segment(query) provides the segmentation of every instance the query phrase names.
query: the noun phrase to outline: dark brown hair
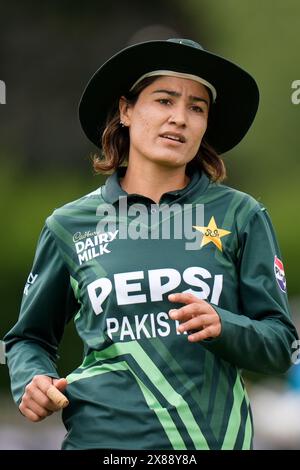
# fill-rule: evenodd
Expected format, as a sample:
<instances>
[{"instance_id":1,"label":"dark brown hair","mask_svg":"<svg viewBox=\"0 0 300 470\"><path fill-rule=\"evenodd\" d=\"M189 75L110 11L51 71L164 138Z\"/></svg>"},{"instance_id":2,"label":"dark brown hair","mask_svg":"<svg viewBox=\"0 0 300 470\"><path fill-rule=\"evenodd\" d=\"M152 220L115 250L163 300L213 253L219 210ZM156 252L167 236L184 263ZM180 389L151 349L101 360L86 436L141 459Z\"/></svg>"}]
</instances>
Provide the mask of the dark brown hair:
<instances>
[{"instance_id":1,"label":"dark brown hair","mask_svg":"<svg viewBox=\"0 0 300 470\"><path fill-rule=\"evenodd\" d=\"M119 99L113 106L107 117L106 124L102 134L102 140L101 144L102 150L102 155L93 155L93 166L96 173L113 173L118 167L126 164L128 160L130 141L128 128L120 126ZM187 169L192 171L200 167L208 176L213 182L220 182L224 180L226 176L226 169L223 161L211 145L207 144L204 137L198 151L194 158L187 165ZM130 105L134 105L136 102L140 93L148 86L158 78L158 76L153 77L148 77L143 80L135 87L133 91L128 93L125 97Z\"/></svg>"}]
</instances>

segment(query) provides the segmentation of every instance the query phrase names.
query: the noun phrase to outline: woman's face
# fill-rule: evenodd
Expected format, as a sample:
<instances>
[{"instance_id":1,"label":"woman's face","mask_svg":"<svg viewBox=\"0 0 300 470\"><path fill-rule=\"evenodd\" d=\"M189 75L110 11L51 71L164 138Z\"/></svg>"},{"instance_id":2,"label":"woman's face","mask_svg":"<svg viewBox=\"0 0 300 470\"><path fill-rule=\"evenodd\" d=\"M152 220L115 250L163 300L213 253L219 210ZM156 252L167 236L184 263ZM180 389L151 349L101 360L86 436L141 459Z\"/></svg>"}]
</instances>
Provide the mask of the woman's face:
<instances>
[{"instance_id":1,"label":"woman's face","mask_svg":"<svg viewBox=\"0 0 300 470\"><path fill-rule=\"evenodd\" d=\"M130 142L129 159L133 160L140 159L146 159L161 165L173 167L185 166L196 155L207 127L207 123L209 107L209 93L203 85L192 80L166 76L157 79L142 91L134 105L129 104L123 97L120 101L120 117L124 124L129 127Z\"/></svg>"}]
</instances>

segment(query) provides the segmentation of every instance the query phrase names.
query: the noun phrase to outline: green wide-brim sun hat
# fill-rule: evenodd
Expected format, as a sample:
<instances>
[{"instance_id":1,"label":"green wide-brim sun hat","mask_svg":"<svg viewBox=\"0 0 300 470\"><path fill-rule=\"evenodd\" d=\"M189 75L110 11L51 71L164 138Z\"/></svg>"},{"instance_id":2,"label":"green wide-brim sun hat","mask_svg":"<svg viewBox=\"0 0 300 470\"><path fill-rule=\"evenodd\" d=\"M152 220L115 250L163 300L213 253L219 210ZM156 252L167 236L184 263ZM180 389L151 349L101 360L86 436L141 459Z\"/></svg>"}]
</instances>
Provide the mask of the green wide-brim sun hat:
<instances>
[{"instance_id":1,"label":"green wide-brim sun hat","mask_svg":"<svg viewBox=\"0 0 300 470\"><path fill-rule=\"evenodd\" d=\"M216 89L217 95L215 102L211 105L208 128L205 135L206 141L220 154L232 149L240 142L249 129L255 117L258 108L259 98L259 91L255 80L249 73L230 61L203 49L198 43L187 39L170 39L168 40L154 40L136 44L125 48L110 58L97 70L88 83L82 95L79 105L79 117L82 128L89 140L94 143L97 147L101 148L101 137L105 126L108 113L117 99L128 92L132 86L141 76L156 70L169 70L198 76L210 83Z\"/></svg>"}]
</instances>

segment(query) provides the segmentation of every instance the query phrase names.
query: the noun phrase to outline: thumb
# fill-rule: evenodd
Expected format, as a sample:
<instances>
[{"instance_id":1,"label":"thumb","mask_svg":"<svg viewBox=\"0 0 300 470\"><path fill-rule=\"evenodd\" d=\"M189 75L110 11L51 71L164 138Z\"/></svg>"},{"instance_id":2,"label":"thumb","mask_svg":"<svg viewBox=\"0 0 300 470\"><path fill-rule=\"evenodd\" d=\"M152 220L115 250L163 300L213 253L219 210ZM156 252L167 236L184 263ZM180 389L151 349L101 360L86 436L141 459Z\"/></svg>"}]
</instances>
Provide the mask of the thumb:
<instances>
[{"instance_id":1,"label":"thumb","mask_svg":"<svg viewBox=\"0 0 300 470\"><path fill-rule=\"evenodd\" d=\"M53 384L58 390L63 391L64 391L68 384L67 380L65 378L61 378L59 379L53 379Z\"/></svg>"}]
</instances>

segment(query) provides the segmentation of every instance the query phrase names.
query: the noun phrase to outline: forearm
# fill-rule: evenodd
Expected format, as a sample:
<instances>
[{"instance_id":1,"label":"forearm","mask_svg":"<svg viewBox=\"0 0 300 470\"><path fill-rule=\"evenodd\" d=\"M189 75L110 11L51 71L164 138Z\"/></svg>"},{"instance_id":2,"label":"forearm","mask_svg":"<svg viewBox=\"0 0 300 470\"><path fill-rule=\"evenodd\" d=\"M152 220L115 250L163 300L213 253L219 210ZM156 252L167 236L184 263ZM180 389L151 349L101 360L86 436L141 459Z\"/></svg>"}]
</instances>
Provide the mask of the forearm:
<instances>
[{"instance_id":1,"label":"forearm","mask_svg":"<svg viewBox=\"0 0 300 470\"><path fill-rule=\"evenodd\" d=\"M284 317L279 314L269 315L260 320L254 320L246 316L236 314L218 307L214 306L221 319L222 328L221 335L217 338L203 342L204 346L209 350L222 358L240 368L256 372L270 374L285 372L291 366L292 344L297 337L297 333L294 327L287 317Z\"/></svg>"},{"instance_id":2,"label":"forearm","mask_svg":"<svg viewBox=\"0 0 300 470\"><path fill-rule=\"evenodd\" d=\"M59 344L63 335L65 325L72 317L78 307L77 303L70 285L70 275L52 234L46 226L41 233L32 270L35 274L34 279L27 287L24 292L18 321L6 335L4 339L6 346L8 367L10 371L12 392L15 400L18 404L26 386L35 375L46 375L52 377L58 377L56 369L57 353Z\"/></svg>"}]
</instances>

